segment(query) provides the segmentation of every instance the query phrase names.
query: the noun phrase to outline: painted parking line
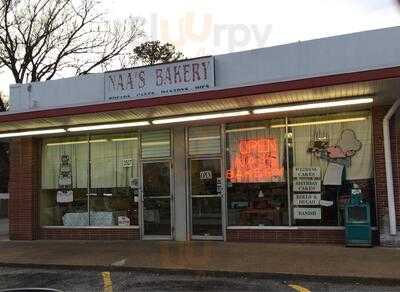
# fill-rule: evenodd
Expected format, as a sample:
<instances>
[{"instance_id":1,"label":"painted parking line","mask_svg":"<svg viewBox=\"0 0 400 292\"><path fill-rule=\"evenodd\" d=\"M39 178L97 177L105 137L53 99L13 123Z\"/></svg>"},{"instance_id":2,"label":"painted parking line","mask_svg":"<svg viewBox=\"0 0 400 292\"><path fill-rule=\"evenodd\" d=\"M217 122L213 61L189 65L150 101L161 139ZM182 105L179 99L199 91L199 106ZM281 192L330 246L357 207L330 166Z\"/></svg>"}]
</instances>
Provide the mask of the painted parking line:
<instances>
[{"instance_id":1,"label":"painted parking line","mask_svg":"<svg viewBox=\"0 0 400 292\"><path fill-rule=\"evenodd\" d=\"M302 292L311 292L310 290L306 288L299 285L298 285L290 284L292 285L288 285L288 286L297 291Z\"/></svg>"},{"instance_id":2,"label":"painted parking line","mask_svg":"<svg viewBox=\"0 0 400 292\"><path fill-rule=\"evenodd\" d=\"M112 286L112 284L110 272L102 272L102 275L104 287L104 292L111 292L113 291Z\"/></svg>"}]
</instances>

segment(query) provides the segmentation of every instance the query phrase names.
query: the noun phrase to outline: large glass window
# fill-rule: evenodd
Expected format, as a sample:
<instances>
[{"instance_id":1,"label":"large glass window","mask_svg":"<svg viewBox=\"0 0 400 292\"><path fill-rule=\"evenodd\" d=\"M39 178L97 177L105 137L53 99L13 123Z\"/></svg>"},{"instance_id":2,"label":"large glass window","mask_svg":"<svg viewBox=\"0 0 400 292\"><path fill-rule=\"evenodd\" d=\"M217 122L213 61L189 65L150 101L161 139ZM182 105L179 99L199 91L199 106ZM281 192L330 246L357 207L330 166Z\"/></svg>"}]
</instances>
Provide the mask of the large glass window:
<instances>
[{"instance_id":1,"label":"large glass window","mask_svg":"<svg viewBox=\"0 0 400 292\"><path fill-rule=\"evenodd\" d=\"M89 222L87 205L89 152L89 143L86 137L75 137L73 138L62 138L44 139L42 147L42 187L40 199L40 219L41 225L62 226L86 226Z\"/></svg>"},{"instance_id":2,"label":"large glass window","mask_svg":"<svg viewBox=\"0 0 400 292\"><path fill-rule=\"evenodd\" d=\"M282 119L257 123L247 123L228 125L226 130L227 136L227 167L226 171L227 185L227 195L228 225L235 226L241 225L254 226L277 226L288 225L288 203L286 177L286 165L285 128L275 127L273 125L282 124Z\"/></svg>"},{"instance_id":3,"label":"large glass window","mask_svg":"<svg viewBox=\"0 0 400 292\"><path fill-rule=\"evenodd\" d=\"M220 200L222 190L226 193L228 226L344 226L344 205L349 201L352 188L360 187L363 198L370 203L372 223L376 222L375 211L371 119L370 111L356 112L239 123L225 125L225 143L221 143L221 126L192 127L188 129L188 150L191 181L191 204L195 223L202 228L199 234L213 234L204 230L220 211L209 202ZM138 225L138 195L139 182L138 157L142 157L147 164L143 169L144 197L148 199L144 206L143 218L149 231L161 234L170 234L170 180L171 134L169 129L142 132L139 148L139 136L134 133L43 139L42 149L40 212L40 224L47 226L125 226ZM221 153L221 144L225 145L226 163L214 163L220 167L220 173L209 164L214 160L199 161L204 157L215 158ZM212 194L198 192L199 186L194 178L202 184L214 184L218 190ZM226 191L222 183L224 174L226 178ZM211 195L217 198L208 199Z\"/></svg>"},{"instance_id":4,"label":"large glass window","mask_svg":"<svg viewBox=\"0 0 400 292\"><path fill-rule=\"evenodd\" d=\"M126 226L138 224L138 204L135 198L134 190L131 186L138 181L138 139L136 135L132 134L126 134L124 135L100 135L92 136L90 140L90 199L90 225L95 226Z\"/></svg>"},{"instance_id":5,"label":"large glass window","mask_svg":"<svg viewBox=\"0 0 400 292\"><path fill-rule=\"evenodd\" d=\"M96 135L89 137L78 137L47 139L43 140L42 159L42 188L40 200L40 217L41 225L54 226L129 226L138 224L137 188L138 184L138 139L136 134L124 134L120 135Z\"/></svg>"},{"instance_id":6,"label":"large glass window","mask_svg":"<svg viewBox=\"0 0 400 292\"><path fill-rule=\"evenodd\" d=\"M358 112L346 114L336 114L289 119L288 125L289 137L289 153L291 153L290 173L291 177L292 224L303 226L340 226L344 224L344 206L349 199L352 188L359 187L365 200L371 203L372 210L374 210L374 190L371 129L371 119L368 112Z\"/></svg>"},{"instance_id":7,"label":"large glass window","mask_svg":"<svg viewBox=\"0 0 400 292\"><path fill-rule=\"evenodd\" d=\"M365 201L370 202L372 223L375 224L375 211L371 124L370 112L355 112L294 118L257 122L228 125L226 129L227 163L226 173L227 183L228 226L284 226L288 224L298 226L344 226L344 207L350 198L351 188L360 188ZM286 194L290 188L290 197Z\"/></svg>"}]
</instances>

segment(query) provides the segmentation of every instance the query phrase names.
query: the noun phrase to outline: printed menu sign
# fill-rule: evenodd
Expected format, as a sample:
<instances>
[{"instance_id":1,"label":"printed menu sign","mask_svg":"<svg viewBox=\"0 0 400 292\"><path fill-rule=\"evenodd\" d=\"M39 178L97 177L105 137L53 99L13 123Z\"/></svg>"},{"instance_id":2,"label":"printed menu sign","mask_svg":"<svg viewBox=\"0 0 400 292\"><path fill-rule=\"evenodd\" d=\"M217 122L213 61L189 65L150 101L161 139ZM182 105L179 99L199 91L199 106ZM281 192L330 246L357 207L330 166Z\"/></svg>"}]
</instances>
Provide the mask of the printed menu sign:
<instances>
[{"instance_id":1,"label":"printed menu sign","mask_svg":"<svg viewBox=\"0 0 400 292\"><path fill-rule=\"evenodd\" d=\"M293 170L293 177L298 178L318 178L318 180L321 176L321 172L320 167L294 167Z\"/></svg>"},{"instance_id":2,"label":"printed menu sign","mask_svg":"<svg viewBox=\"0 0 400 292\"><path fill-rule=\"evenodd\" d=\"M117 221L118 219L118 226L129 226L130 224L130 219L128 217L124 216L118 216Z\"/></svg>"},{"instance_id":3,"label":"printed menu sign","mask_svg":"<svg viewBox=\"0 0 400 292\"><path fill-rule=\"evenodd\" d=\"M321 209L319 208L294 208L294 219L319 220L321 219Z\"/></svg>"},{"instance_id":4,"label":"printed menu sign","mask_svg":"<svg viewBox=\"0 0 400 292\"><path fill-rule=\"evenodd\" d=\"M293 182L293 188L294 192L304 192L302 193L309 192L320 192L321 190L321 182L320 180L306 179L295 179Z\"/></svg>"},{"instance_id":5,"label":"printed menu sign","mask_svg":"<svg viewBox=\"0 0 400 292\"><path fill-rule=\"evenodd\" d=\"M321 194L319 193L312 194L312 193L306 193L302 194L294 194L293 197L293 205L301 206L316 205L320 205L321 198Z\"/></svg>"},{"instance_id":6,"label":"printed menu sign","mask_svg":"<svg viewBox=\"0 0 400 292\"><path fill-rule=\"evenodd\" d=\"M321 171L320 167L294 167L293 170L293 191L295 192L293 195L293 206L319 206L321 202ZM307 220L321 220L321 208L311 207L294 207L293 210L294 215L294 219Z\"/></svg>"}]
</instances>

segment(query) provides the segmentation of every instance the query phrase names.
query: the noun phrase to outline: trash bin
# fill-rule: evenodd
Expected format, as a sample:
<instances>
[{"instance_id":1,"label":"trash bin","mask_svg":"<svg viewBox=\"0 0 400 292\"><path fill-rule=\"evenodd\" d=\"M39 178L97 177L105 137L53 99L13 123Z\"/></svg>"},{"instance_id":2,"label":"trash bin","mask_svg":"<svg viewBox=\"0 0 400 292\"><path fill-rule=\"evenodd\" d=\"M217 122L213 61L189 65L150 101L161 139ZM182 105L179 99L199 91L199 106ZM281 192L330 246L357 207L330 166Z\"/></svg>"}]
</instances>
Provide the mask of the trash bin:
<instances>
[{"instance_id":1,"label":"trash bin","mask_svg":"<svg viewBox=\"0 0 400 292\"><path fill-rule=\"evenodd\" d=\"M363 200L361 191L357 185L353 185L350 202L345 205L345 234L346 246L365 246L369 247L372 246L371 217L370 214L370 208L369 204Z\"/></svg>"}]
</instances>

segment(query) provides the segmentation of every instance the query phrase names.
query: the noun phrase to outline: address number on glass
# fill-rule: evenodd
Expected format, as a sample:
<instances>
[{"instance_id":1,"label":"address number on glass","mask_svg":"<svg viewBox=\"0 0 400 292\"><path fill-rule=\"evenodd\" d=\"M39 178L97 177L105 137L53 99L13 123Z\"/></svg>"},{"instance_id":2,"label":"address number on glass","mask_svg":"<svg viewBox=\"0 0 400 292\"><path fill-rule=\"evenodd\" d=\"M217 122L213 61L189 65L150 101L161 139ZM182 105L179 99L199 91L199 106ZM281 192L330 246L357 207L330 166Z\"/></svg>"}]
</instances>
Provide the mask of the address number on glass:
<instances>
[{"instance_id":1,"label":"address number on glass","mask_svg":"<svg viewBox=\"0 0 400 292\"><path fill-rule=\"evenodd\" d=\"M203 180L207 180L212 179L212 171L206 170L208 171L201 171L200 174L200 179Z\"/></svg>"},{"instance_id":2,"label":"address number on glass","mask_svg":"<svg viewBox=\"0 0 400 292\"><path fill-rule=\"evenodd\" d=\"M124 168L128 168L133 166L133 160L131 159L123 159L122 162L122 167Z\"/></svg>"}]
</instances>

